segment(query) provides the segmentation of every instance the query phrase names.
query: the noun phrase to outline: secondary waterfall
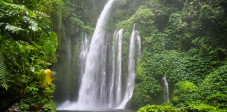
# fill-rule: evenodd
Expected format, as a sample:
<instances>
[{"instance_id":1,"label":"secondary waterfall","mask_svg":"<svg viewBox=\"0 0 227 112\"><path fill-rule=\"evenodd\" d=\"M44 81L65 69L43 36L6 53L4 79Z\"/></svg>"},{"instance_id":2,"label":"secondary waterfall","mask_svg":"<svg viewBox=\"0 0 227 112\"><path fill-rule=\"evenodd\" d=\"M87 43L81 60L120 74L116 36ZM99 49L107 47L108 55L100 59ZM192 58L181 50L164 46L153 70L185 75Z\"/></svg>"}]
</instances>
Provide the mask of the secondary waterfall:
<instances>
[{"instance_id":1,"label":"secondary waterfall","mask_svg":"<svg viewBox=\"0 0 227 112\"><path fill-rule=\"evenodd\" d=\"M169 89L167 80L165 74L162 79L164 83L164 87L163 91L164 95L164 102L169 102Z\"/></svg>"},{"instance_id":2,"label":"secondary waterfall","mask_svg":"<svg viewBox=\"0 0 227 112\"><path fill-rule=\"evenodd\" d=\"M66 100L62 105L57 108L59 110L96 110L121 108L123 109L132 96L134 88L135 72L136 62L141 55L141 40L137 28L136 23L133 27L132 33L130 38L128 59L128 68L128 73L122 73L123 63L122 57L123 49L123 29L116 30L112 38L106 33L105 29L110 11L113 4L114 0L109 0L105 6L97 22L96 27L90 42L86 34L85 33L81 41L80 50L78 54L77 62L79 63L80 70L79 74L74 75L80 75L80 86L78 95L78 99L73 101L71 100ZM125 59L124 62L127 62Z\"/></svg>"},{"instance_id":3,"label":"secondary waterfall","mask_svg":"<svg viewBox=\"0 0 227 112\"><path fill-rule=\"evenodd\" d=\"M137 29L137 25L135 24L134 24L130 39L129 53L128 70L128 74L126 90L122 103L120 104L118 108L125 108L125 107L127 103L131 98L133 94L134 86L135 75L136 75L135 73L136 61L135 59L139 59L139 58L141 55L141 41L139 33ZM136 55L137 57L135 58L135 55L136 47L138 48L137 51L138 49L138 54ZM137 39L137 45L135 42Z\"/></svg>"},{"instance_id":4,"label":"secondary waterfall","mask_svg":"<svg viewBox=\"0 0 227 112\"><path fill-rule=\"evenodd\" d=\"M122 45L123 33L123 29L118 30L120 31L115 31L113 38L112 51L112 70L110 82L109 100L109 107L113 107L119 105L121 103L122 99ZM117 55L117 56L114 55L118 54ZM114 63L117 62L116 64Z\"/></svg>"}]
</instances>

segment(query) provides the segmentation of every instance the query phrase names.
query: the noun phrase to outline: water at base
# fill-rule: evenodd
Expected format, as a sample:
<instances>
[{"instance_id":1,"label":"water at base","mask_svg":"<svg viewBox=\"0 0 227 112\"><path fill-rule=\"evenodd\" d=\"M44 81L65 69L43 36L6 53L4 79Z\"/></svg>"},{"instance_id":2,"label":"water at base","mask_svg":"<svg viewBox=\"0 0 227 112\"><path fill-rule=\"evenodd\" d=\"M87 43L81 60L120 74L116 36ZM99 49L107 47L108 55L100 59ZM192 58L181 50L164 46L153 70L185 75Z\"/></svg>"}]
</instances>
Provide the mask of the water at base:
<instances>
[{"instance_id":1,"label":"water at base","mask_svg":"<svg viewBox=\"0 0 227 112\"><path fill-rule=\"evenodd\" d=\"M68 110L57 110L57 112L135 112L137 111L123 109L108 109L106 110L91 110L93 111L89 110L81 110L83 111L79 110L72 110L74 111Z\"/></svg>"}]
</instances>

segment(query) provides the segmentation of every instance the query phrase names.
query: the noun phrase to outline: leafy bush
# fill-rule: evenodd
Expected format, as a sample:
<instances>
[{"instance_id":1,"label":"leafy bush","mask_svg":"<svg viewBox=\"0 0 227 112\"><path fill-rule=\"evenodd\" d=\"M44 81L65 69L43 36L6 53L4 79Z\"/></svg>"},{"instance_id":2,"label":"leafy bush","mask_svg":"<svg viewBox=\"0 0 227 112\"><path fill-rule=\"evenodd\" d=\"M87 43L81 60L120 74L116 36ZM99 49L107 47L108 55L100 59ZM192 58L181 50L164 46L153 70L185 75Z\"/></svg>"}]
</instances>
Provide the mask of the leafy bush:
<instances>
[{"instance_id":1,"label":"leafy bush","mask_svg":"<svg viewBox=\"0 0 227 112\"><path fill-rule=\"evenodd\" d=\"M173 93L173 99L172 97L171 102L176 105L178 106L176 107L181 107L185 105L186 104L187 104L192 101L197 97L197 94L193 94L197 91L198 91L198 87L194 84L192 82L186 81L181 81L177 83L176 83Z\"/></svg>"},{"instance_id":2,"label":"leafy bush","mask_svg":"<svg viewBox=\"0 0 227 112\"><path fill-rule=\"evenodd\" d=\"M27 33L30 32L34 32L39 31L41 30L36 21L36 16L32 11L28 9L24 6L13 4L2 2L4 3L0 4L1 6L0 11L1 9L0 18L1 23L0 25L0 29L1 29L0 33L4 34L5 35L11 36L11 37L16 39L17 41L18 39L31 40L32 38L32 36L28 36ZM17 34L22 35L18 37L17 35L16 38L14 34ZM28 38L25 38L26 37Z\"/></svg>"},{"instance_id":3,"label":"leafy bush","mask_svg":"<svg viewBox=\"0 0 227 112\"><path fill-rule=\"evenodd\" d=\"M200 104L198 105L190 105L186 107L181 108L179 111L180 112L225 112L223 111L218 109L212 106L204 104Z\"/></svg>"},{"instance_id":4,"label":"leafy bush","mask_svg":"<svg viewBox=\"0 0 227 112\"><path fill-rule=\"evenodd\" d=\"M175 88L179 91L173 93L176 94L182 94L180 93L186 94L194 92L198 90L198 87L194 84L192 82L186 81L182 81L178 82L175 86Z\"/></svg>"},{"instance_id":5,"label":"leafy bush","mask_svg":"<svg viewBox=\"0 0 227 112\"><path fill-rule=\"evenodd\" d=\"M146 106L141 108L136 112L177 112L175 108L167 105L166 106L154 105L148 105Z\"/></svg>"},{"instance_id":6,"label":"leafy bush","mask_svg":"<svg viewBox=\"0 0 227 112\"><path fill-rule=\"evenodd\" d=\"M51 99L49 102L42 107L42 110L45 112L55 112L56 108L56 107L53 101Z\"/></svg>"},{"instance_id":7,"label":"leafy bush","mask_svg":"<svg viewBox=\"0 0 227 112\"><path fill-rule=\"evenodd\" d=\"M177 108L177 109L171 106L165 105L166 106L154 105L148 105L139 109L137 112L225 112L225 110L222 110L218 109L215 107L209 105L203 104L198 104L194 105L189 105L185 107L179 108Z\"/></svg>"},{"instance_id":8,"label":"leafy bush","mask_svg":"<svg viewBox=\"0 0 227 112\"><path fill-rule=\"evenodd\" d=\"M199 87L199 92L202 96L201 99L205 100L206 98L207 97L213 94L227 94L227 74L226 76L227 72L227 65L224 65L218 68L213 72L208 75L207 76L204 80Z\"/></svg>"},{"instance_id":9,"label":"leafy bush","mask_svg":"<svg viewBox=\"0 0 227 112\"><path fill-rule=\"evenodd\" d=\"M213 94L208 97L206 99L207 104L209 104L216 107L223 109L227 109L227 95L225 94Z\"/></svg>"},{"instance_id":10,"label":"leafy bush","mask_svg":"<svg viewBox=\"0 0 227 112\"><path fill-rule=\"evenodd\" d=\"M1 0L0 3L0 50L1 48L0 55L0 93L3 98L2 98L0 102L3 105L0 107L0 111L4 111L8 108L14 104L19 106L24 110L30 109L30 106L28 109L28 105L39 103L44 103L51 99L51 95L55 89L53 84L51 83L53 79L52 80L51 72L46 73L49 74L44 76L42 70L46 69L56 61L56 57L55 53L57 49L58 45L57 35L50 28L50 19L43 13L36 11L32 11L25 6L17 4L12 4L15 2L20 3L17 1L7 3ZM49 23L44 25L42 22Z\"/></svg>"}]
</instances>

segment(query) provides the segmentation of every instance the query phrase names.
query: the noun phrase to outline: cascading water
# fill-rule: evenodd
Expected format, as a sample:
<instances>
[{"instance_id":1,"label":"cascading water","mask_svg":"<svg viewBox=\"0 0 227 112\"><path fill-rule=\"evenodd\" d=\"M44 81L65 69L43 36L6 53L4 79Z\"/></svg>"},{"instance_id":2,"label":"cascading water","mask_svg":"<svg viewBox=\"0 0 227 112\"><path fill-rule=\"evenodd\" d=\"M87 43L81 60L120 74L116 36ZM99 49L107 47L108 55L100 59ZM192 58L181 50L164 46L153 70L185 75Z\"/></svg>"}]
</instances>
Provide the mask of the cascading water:
<instances>
[{"instance_id":1,"label":"cascading water","mask_svg":"<svg viewBox=\"0 0 227 112\"><path fill-rule=\"evenodd\" d=\"M85 72L82 78L81 87L80 85L78 104L77 106L83 108L88 108L92 109L95 108L100 108L107 104L106 100L105 99L106 90L104 89L106 85L105 83L106 81L106 76L105 67L103 69L103 65L105 66L105 58L106 60L105 53L105 43L104 39L105 33L105 28L109 14L111 10L112 5L114 1L115 0L109 0L107 4L105 6L98 20L91 42L90 47L87 58L85 68Z\"/></svg>"},{"instance_id":2,"label":"cascading water","mask_svg":"<svg viewBox=\"0 0 227 112\"><path fill-rule=\"evenodd\" d=\"M113 107L112 108L120 104L122 100L122 45L123 33L123 29L118 30L120 31L115 31L113 38L112 51L112 71L111 75L112 75L110 80L110 84L109 99L109 107ZM117 53L117 57L116 55Z\"/></svg>"},{"instance_id":3,"label":"cascading water","mask_svg":"<svg viewBox=\"0 0 227 112\"><path fill-rule=\"evenodd\" d=\"M166 78L166 75L164 75L162 79L164 84L163 92L164 102L169 102L169 89L168 82ZM163 45L163 50L165 50L165 38L163 38L163 44L162 47Z\"/></svg>"},{"instance_id":4,"label":"cascading water","mask_svg":"<svg viewBox=\"0 0 227 112\"><path fill-rule=\"evenodd\" d=\"M84 33L82 37L83 37L82 42L81 40L81 45L79 46L81 46L80 50L81 48L79 55L79 60L78 58L79 62L77 63L79 63L80 73L79 72L81 78L85 71L86 60L89 49L89 45L90 45L89 39L86 33Z\"/></svg>"},{"instance_id":5,"label":"cascading water","mask_svg":"<svg viewBox=\"0 0 227 112\"><path fill-rule=\"evenodd\" d=\"M141 48L142 50L141 42L141 38L139 34L139 32L140 31L136 30L136 35L137 39L136 37L137 41L137 46L138 50L137 48L138 52L138 53L137 59L138 61L141 56L142 52Z\"/></svg>"},{"instance_id":6,"label":"cascading water","mask_svg":"<svg viewBox=\"0 0 227 112\"><path fill-rule=\"evenodd\" d=\"M118 68L117 66L117 71L116 80L117 78L116 84L117 88L116 86L117 89L116 94L117 98L116 100L116 104L119 105L122 99L122 43L123 33L123 29L121 29L120 31L119 29L118 36L118 47L117 58L117 62Z\"/></svg>"},{"instance_id":7,"label":"cascading water","mask_svg":"<svg viewBox=\"0 0 227 112\"><path fill-rule=\"evenodd\" d=\"M106 34L105 29L108 17L114 0L109 0L105 6L98 20L97 25L90 42L89 42L88 38L85 33L84 38L81 43L81 48L80 53L78 53L79 58L77 58L80 66L80 71L79 75L81 75L81 79L78 97L78 99L72 102L68 100L56 109L61 110L95 110L110 109L119 108L124 109L126 104L132 96L134 87L135 71L135 64L141 55L141 40L135 23L133 27L130 43L129 50L128 75L123 76L122 69L122 63L123 63L122 59L123 37L123 28L115 32L112 41L112 46L110 47L110 39ZM126 77L127 81L122 81L123 77Z\"/></svg>"},{"instance_id":8,"label":"cascading water","mask_svg":"<svg viewBox=\"0 0 227 112\"><path fill-rule=\"evenodd\" d=\"M130 40L129 53L128 70L128 74L126 90L122 103L120 104L118 108L125 108L125 107L127 103L131 98L133 94L134 86L135 74L136 76L135 71L135 69L136 65L135 67L136 62L135 58L136 45L135 41L137 40L137 44L138 50L137 58L136 59L140 59L139 58L141 55L141 41L139 33L137 29L135 28L137 28L136 24L134 24L132 33L131 34Z\"/></svg>"},{"instance_id":9,"label":"cascading water","mask_svg":"<svg viewBox=\"0 0 227 112\"><path fill-rule=\"evenodd\" d=\"M110 100L109 106L110 108L113 104L114 106L114 102L110 102L113 101L114 101L114 94L111 93L113 93L115 88L114 89L115 85L114 87L115 83L115 56L116 52L115 54L116 50L116 44L117 46L116 41L118 33L118 31L115 31L114 33L112 47L112 62L111 60L112 64L112 70L110 82L110 86L109 89L110 87L109 98L109 102Z\"/></svg>"},{"instance_id":10,"label":"cascading water","mask_svg":"<svg viewBox=\"0 0 227 112\"><path fill-rule=\"evenodd\" d=\"M165 74L162 79L164 83L164 90L163 88L164 96L164 102L169 102L169 88L167 80Z\"/></svg>"},{"instance_id":11,"label":"cascading water","mask_svg":"<svg viewBox=\"0 0 227 112\"><path fill-rule=\"evenodd\" d=\"M97 24L95 30L91 39L91 41L88 54L87 55L86 60L85 71L82 77L82 79L79 91L78 100L77 102L70 104L67 102L58 108L58 109L69 110L73 110L78 109L76 110L85 109L89 110L93 109L102 108L106 108L108 103L107 97L106 82L107 84L106 67L106 46L107 46L105 42L105 29L106 25L114 0L109 0L105 6L97 22Z\"/></svg>"}]
</instances>

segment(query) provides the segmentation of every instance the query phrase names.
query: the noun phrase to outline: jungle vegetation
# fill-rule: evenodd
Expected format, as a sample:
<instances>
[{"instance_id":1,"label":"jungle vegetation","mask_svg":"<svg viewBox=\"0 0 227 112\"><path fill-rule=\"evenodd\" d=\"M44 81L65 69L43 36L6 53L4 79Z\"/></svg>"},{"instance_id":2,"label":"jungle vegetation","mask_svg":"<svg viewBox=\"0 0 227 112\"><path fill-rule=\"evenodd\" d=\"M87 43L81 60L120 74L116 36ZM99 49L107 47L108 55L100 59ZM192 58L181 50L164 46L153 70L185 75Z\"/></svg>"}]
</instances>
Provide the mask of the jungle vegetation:
<instances>
[{"instance_id":1,"label":"jungle vegetation","mask_svg":"<svg viewBox=\"0 0 227 112\"><path fill-rule=\"evenodd\" d=\"M56 108L54 103L52 94L56 88L53 82L56 72L49 70L52 68L53 64L57 62L57 56L64 48L61 47L66 35L75 35L81 31L88 31L90 30L81 19L85 17L85 13L83 11L83 6L85 3L78 0L7 0L0 0L0 93L1 97L0 102L0 111L11 111L16 109L18 111L38 111L55 112Z\"/></svg>"},{"instance_id":2,"label":"jungle vegetation","mask_svg":"<svg viewBox=\"0 0 227 112\"><path fill-rule=\"evenodd\" d=\"M184 112L189 111L201 112L199 111L210 112L218 112L227 110L227 71L226 67L227 43L227 1L223 0L142 0L138 1L124 0L118 0L119 7L115 9L114 16L117 20L115 27L119 29L123 27L125 31L124 36L124 59L127 59L128 50L127 49L127 44L129 40L131 30L134 23L139 24L139 31L142 39L143 53L137 65L134 95L127 107L140 108L138 112L157 112L180 111ZM170 102L164 102L163 95L163 89L164 85L162 79L164 75L166 76L170 87ZM121 19L122 16L129 14L129 16Z\"/></svg>"},{"instance_id":3,"label":"jungle vegetation","mask_svg":"<svg viewBox=\"0 0 227 112\"><path fill-rule=\"evenodd\" d=\"M108 25L108 31L113 33L117 29L124 28L123 64L123 75L128 72L124 69L127 65L128 47L130 35L134 23L138 24L140 34L142 39L143 53L137 65L134 94L126 108L132 108L141 112L167 112L172 111L189 112L193 111L198 112L225 112L227 109L227 0L116 0L113 9ZM52 95L55 89L53 82L54 78L59 76L55 72L50 70L55 62L61 63L65 60L62 58L65 51L65 46L66 38L77 37L83 32L93 33L92 32L101 9L100 6L108 0L92 0L97 7L91 7L94 5L88 0L0 0L0 93L1 97L0 102L0 111L4 111L10 108L17 108L22 111L45 111L50 112L56 110ZM164 74L167 78L170 88L170 102L163 102L163 87L162 78Z\"/></svg>"}]
</instances>

